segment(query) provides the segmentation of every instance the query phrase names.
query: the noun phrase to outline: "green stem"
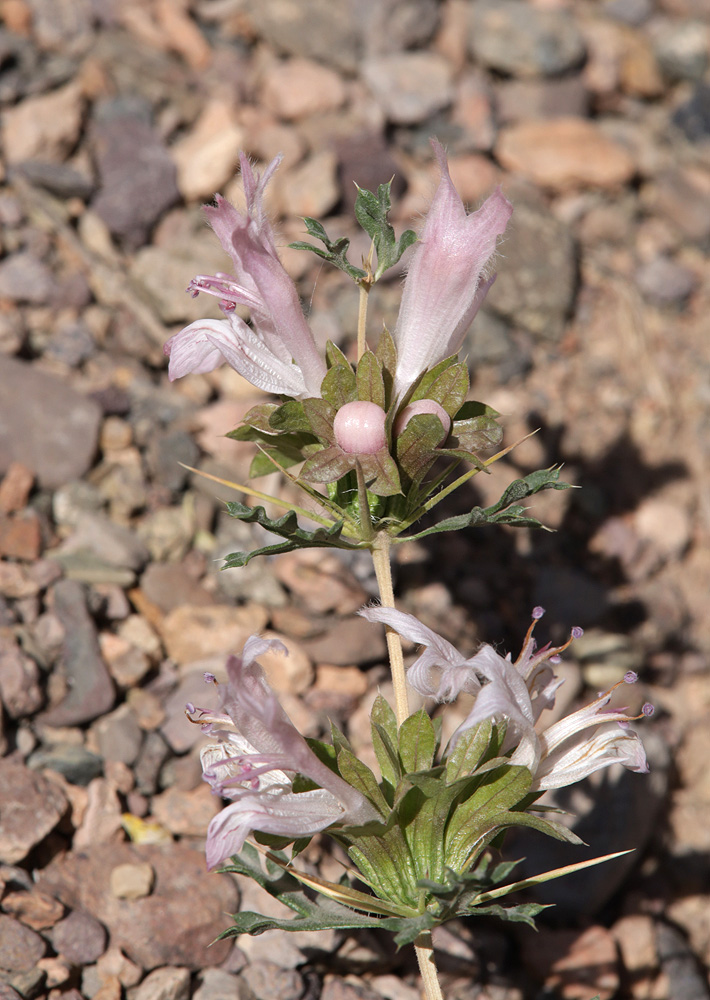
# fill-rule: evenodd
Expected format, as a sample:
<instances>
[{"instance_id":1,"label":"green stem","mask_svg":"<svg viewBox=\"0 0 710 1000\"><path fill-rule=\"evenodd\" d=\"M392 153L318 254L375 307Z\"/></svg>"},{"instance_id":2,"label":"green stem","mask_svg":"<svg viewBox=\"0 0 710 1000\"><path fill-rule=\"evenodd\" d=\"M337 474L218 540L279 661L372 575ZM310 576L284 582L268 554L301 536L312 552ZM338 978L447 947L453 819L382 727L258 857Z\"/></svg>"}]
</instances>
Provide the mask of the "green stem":
<instances>
[{"instance_id":1,"label":"green stem","mask_svg":"<svg viewBox=\"0 0 710 1000\"><path fill-rule=\"evenodd\" d=\"M437 969L434 958L431 933L426 930L418 936L414 943L415 950L423 982L426 1000L444 1000L439 981Z\"/></svg>"},{"instance_id":2,"label":"green stem","mask_svg":"<svg viewBox=\"0 0 710 1000\"><path fill-rule=\"evenodd\" d=\"M409 715L408 699L403 655L400 635L394 630L386 625L386 637L395 698L395 714L399 727ZM372 548L372 557L380 594L381 606L395 608L390 559L391 540L386 532L379 532Z\"/></svg>"},{"instance_id":3,"label":"green stem","mask_svg":"<svg viewBox=\"0 0 710 1000\"><path fill-rule=\"evenodd\" d=\"M360 360L367 349L366 332L366 323L369 294L371 285L367 283L367 279L363 279L359 285L360 290L359 299L357 339L357 359Z\"/></svg>"}]
</instances>

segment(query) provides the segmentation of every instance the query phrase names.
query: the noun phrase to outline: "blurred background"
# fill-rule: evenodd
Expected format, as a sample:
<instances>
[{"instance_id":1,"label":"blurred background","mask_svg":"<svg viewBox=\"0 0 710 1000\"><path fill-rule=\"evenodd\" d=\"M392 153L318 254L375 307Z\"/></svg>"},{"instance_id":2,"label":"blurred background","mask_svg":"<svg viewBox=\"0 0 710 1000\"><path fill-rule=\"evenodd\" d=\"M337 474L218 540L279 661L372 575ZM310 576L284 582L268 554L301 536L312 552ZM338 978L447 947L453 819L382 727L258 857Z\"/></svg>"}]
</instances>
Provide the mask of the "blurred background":
<instances>
[{"instance_id":1,"label":"blurred background","mask_svg":"<svg viewBox=\"0 0 710 1000\"><path fill-rule=\"evenodd\" d=\"M399 602L470 654L482 639L516 654L535 604L548 609L539 636L560 641L573 624L586 628L564 661L560 712L636 669L642 682L626 696L657 707L643 730L652 773L605 772L557 800L591 848L567 852L536 838L509 844L529 873L632 846L635 854L551 889L539 935L472 920L438 929L445 989L451 1000L634 998L699 1000L710 996L710 613L710 348L710 9L704 0L38 0L0 0L0 697L3 703L0 768L0 981L4 999L217 1000L416 1000L416 976L408 957L371 935L269 933L208 949L230 910L270 906L252 886L205 874L201 841L218 804L200 778L197 734L183 720L185 701L204 702L202 676L258 629L281 635L293 655L266 664L288 712L306 735L322 735L332 717L370 760L368 710L378 690L388 691L383 636L352 613L373 593L369 564L314 550L220 572L223 555L264 543L252 527L229 520L222 500L245 497L183 467L245 483L253 447L223 437L260 396L229 368L168 384L162 343L189 321L218 313L215 300L184 291L192 276L229 267L199 208L218 190L239 205L238 152L263 165L283 153L267 202L315 336L353 349L358 293L347 277L286 244L304 237L303 215L323 220L330 236L350 236L354 262L369 248L351 216L356 183L371 189L393 177L395 227L417 226L438 183L428 137L446 144L454 184L473 208L499 183L516 208L498 257L498 279L465 342L473 395L501 411L507 443L539 431L452 501L448 514L495 500L510 479L559 462L576 490L537 495L532 511L556 533L488 529L400 546L396 571ZM370 297L369 342L397 319L402 271L377 284ZM315 841L306 860L337 879L337 862ZM450 729L468 709L449 709Z\"/></svg>"}]
</instances>

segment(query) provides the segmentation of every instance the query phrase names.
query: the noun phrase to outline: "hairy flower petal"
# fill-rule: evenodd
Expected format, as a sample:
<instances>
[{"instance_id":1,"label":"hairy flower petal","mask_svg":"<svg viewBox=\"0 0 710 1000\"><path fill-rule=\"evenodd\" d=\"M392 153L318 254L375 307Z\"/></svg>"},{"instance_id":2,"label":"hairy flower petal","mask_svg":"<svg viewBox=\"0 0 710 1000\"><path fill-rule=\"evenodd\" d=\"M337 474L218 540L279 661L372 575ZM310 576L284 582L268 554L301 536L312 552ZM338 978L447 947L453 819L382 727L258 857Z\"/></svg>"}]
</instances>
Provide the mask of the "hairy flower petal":
<instances>
[{"instance_id":1,"label":"hairy flower petal","mask_svg":"<svg viewBox=\"0 0 710 1000\"><path fill-rule=\"evenodd\" d=\"M244 796L222 810L212 820L208 828L206 847L206 858L208 867L213 868L243 848L246 837L254 830L293 838L312 835L341 820L346 812L333 795L321 788L307 792L275 794L267 790Z\"/></svg>"},{"instance_id":2,"label":"hairy flower petal","mask_svg":"<svg viewBox=\"0 0 710 1000\"><path fill-rule=\"evenodd\" d=\"M420 241L412 255L394 336L398 354L394 391L401 396L421 373L457 352L490 284L482 277L496 249L497 240L505 230L513 208L498 188L476 213L468 215L450 177L445 152L438 142L432 141L441 172L440 183L426 218Z\"/></svg>"}]
</instances>

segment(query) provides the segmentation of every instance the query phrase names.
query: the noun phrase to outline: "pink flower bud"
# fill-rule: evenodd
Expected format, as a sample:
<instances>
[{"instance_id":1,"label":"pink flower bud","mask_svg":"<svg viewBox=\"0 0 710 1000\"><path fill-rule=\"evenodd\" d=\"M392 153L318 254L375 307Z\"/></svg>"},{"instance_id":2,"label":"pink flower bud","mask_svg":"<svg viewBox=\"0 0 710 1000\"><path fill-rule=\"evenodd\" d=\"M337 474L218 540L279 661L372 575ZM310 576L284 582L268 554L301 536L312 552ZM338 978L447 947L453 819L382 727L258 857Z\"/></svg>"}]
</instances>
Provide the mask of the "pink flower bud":
<instances>
[{"instance_id":1,"label":"pink flower bud","mask_svg":"<svg viewBox=\"0 0 710 1000\"><path fill-rule=\"evenodd\" d=\"M451 425L451 421L448 415L441 405L435 401L430 399L420 399L405 406L397 418L394 425L395 435L401 434L404 430L412 417L419 414L432 414L440 419L444 430L444 434L441 441L445 440L449 433Z\"/></svg>"},{"instance_id":2,"label":"pink flower bud","mask_svg":"<svg viewBox=\"0 0 710 1000\"><path fill-rule=\"evenodd\" d=\"M367 401L355 401L346 404L338 411L334 420L333 428L337 444L346 454L375 454L386 445L385 423L386 417L384 410L375 403Z\"/></svg>"}]
</instances>

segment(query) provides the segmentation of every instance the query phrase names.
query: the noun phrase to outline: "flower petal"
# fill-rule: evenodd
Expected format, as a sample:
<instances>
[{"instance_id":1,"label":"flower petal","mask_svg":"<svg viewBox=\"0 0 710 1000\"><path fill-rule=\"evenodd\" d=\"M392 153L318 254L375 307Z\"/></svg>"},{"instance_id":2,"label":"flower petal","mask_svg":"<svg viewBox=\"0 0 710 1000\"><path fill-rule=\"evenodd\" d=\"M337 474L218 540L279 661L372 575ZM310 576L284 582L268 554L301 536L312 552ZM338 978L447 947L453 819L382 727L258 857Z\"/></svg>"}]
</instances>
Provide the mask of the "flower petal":
<instances>
[{"instance_id":1,"label":"flower petal","mask_svg":"<svg viewBox=\"0 0 710 1000\"><path fill-rule=\"evenodd\" d=\"M482 282L483 273L495 252L497 240L504 232L513 208L498 188L476 213L468 215L450 177L445 153L439 142L431 142L441 170L441 180L426 219L421 238L412 255L394 336L398 357L394 391L401 396L421 373L459 350L465 334L490 284Z\"/></svg>"},{"instance_id":2,"label":"flower petal","mask_svg":"<svg viewBox=\"0 0 710 1000\"><path fill-rule=\"evenodd\" d=\"M345 810L335 797L323 789L295 794L291 792L282 793L266 791L246 795L224 809L213 818L209 825L206 846L207 865L211 869L242 849L247 836L254 831L289 837L296 837L312 835L342 819Z\"/></svg>"}]
</instances>

